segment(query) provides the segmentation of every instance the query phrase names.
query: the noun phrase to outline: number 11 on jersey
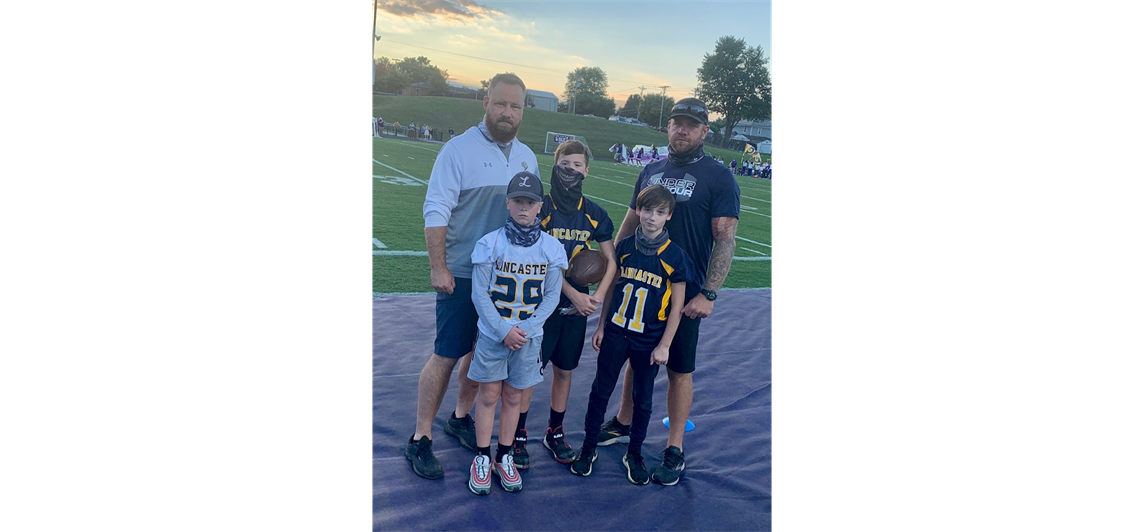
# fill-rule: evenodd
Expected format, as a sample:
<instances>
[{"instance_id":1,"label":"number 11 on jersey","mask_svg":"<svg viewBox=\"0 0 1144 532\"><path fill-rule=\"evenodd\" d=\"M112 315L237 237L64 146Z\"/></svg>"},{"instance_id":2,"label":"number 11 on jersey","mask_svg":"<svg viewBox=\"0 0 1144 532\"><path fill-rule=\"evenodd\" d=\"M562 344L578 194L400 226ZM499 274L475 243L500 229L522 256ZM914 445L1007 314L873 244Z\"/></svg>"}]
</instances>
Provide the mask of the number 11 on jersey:
<instances>
[{"instance_id":1,"label":"number 11 on jersey","mask_svg":"<svg viewBox=\"0 0 1144 532\"><path fill-rule=\"evenodd\" d=\"M643 313L644 307L644 301L648 293L647 287L641 287L635 290L635 305L634 316L629 320L624 317L627 313L627 309L632 298L633 288L632 284L625 284L623 288L623 299L619 308L611 319L611 322L621 327L626 328L634 332L641 333L644 331Z\"/></svg>"}]
</instances>

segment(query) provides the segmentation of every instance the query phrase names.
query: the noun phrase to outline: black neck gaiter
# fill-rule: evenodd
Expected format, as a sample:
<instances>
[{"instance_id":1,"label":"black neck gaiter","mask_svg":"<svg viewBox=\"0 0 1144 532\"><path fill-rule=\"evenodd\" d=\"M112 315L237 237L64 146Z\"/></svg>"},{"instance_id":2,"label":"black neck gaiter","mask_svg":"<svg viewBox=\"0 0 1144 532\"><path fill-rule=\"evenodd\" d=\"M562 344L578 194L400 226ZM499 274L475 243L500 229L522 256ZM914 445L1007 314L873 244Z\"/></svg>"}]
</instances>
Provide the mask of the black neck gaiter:
<instances>
[{"instance_id":1,"label":"black neck gaiter","mask_svg":"<svg viewBox=\"0 0 1144 532\"><path fill-rule=\"evenodd\" d=\"M669 144L669 153L668 158L671 164L676 167L681 167L699 160L705 156L703 149L703 143L701 142L697 147L689 152L683 153L678 153Z\"/></svg>"},{"instance_id":2,"label":"black neck gaiter","mask_svg":"<svg viewBox=\"0 0 1144 532\"><path fill-rule=\"evenodd\" d=\"M557 210L564 213L574 212L578 207L582 198L582 183L585 176L576 170L557 165L553 167L552 175L550 181L550 195Z\"/></svg>"}]
</instances>

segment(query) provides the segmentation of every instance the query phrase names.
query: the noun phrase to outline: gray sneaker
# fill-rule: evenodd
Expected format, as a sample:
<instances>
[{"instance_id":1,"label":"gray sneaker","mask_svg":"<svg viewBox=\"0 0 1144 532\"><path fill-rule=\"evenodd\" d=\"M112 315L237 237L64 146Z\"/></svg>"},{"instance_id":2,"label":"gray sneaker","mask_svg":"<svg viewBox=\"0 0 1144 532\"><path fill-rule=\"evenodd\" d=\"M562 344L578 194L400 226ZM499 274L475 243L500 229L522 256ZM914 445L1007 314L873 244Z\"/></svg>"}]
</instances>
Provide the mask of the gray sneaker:
<instances>
[{"instance_id":1,"label":"gray sneaker","mask_svg":"<svg viewBox=\"0 0 1144 532\"><path fill-rule=\"evenodd\" d=\"M432 442L427 436L423 436L418 441L414 442L411 435L409 443L405 450L405 456L410 462L414 473L421 477L429 479L443 479L443 468L432 452Z\"/></svg>"},{"instance_id":2,"label":"gray sneaker","mask_svg":"<svg viewBox=\"0 0 1144 532\"><path fill-rule=\"evenodd\" d=\"M617 443L630 443L630 426L625 426L620 424L615 416L601 427L598 439L597 446L608 446Z\"/></svg>"},{"instance_id":3,"label":"gray sneaker","mask_svg":"<svg viewBox=\"0 0 1144 532\"><path fill-rule=\"evenodd\" d=\"M663 451L664 458L662 464L656 468L650 479L661 485L669 486L677 484L685 467L684 456L683 452L677 446L670 446Z\"/></svg>"},{"instance_id":4,"label":"gray sneaker","mask_svg":"<svg viewBox=\"0 0 1144 532\"><path fill-rule=\"evenodd\" d=\"M477 452L475 433L475 423L471 415L466 413L464 418L457 419L451 411L449 418L444 428L444 432L448 435L455 437L464 448L473 452Z\"/></svg>"}]
</instances>

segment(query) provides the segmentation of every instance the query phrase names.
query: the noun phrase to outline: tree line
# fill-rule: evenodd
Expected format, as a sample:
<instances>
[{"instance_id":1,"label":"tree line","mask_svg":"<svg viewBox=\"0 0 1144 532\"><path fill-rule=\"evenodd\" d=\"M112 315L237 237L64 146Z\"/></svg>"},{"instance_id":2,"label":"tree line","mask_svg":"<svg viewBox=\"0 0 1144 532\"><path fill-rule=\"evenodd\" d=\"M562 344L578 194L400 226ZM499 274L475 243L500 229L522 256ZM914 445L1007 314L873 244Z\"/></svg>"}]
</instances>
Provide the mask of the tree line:
<instances>
[{"instance_id":1,"label":"tree line","mask_svg":"<svg viewBox=\"0 0 1144 532\"><path fill-rule=\"evenodd\" d=\"M733 126L741 120L771 119L771 83L768 66L769 59L764 56L761 46L749 47L744 40L729 35L718 38L714 52L705 54L697 73L696 96L707 103L709 111L723 116L709 125L716 133L717 143L724 147L730 144ZM652 125L666 127L666 117L677 100L664 94L630 95L624 105L617 109L616 103L608 94L608 75L599 67L579 67L568 73L563 93L564 101L558 102L558 112L573 112L578 115L593 115L605 118L617 114ZM375 60L375 91L398 93L416 82L427 82L429 95L444 96L449 72L432 65L428 57L418 56L397 61L384 57ZM481 80L482 89L478 92L478 98L487 92L489 80Z\"/></svg>"}]
</instances>

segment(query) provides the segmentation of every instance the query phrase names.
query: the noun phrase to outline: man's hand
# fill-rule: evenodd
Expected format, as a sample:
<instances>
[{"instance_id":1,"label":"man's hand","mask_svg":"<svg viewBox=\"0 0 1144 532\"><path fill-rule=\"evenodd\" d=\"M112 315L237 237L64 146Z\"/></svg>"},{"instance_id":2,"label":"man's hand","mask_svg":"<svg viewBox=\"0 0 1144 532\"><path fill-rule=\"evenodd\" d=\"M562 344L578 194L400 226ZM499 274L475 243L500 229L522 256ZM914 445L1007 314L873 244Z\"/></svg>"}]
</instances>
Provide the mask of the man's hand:
<instances>
[{"instance_id":1,"label":"man's hand","mask_svg":"<svg viewBox=\"0 0 1144 532\"><path fill-rule=\"evenodd\" d=\"M448 294L452 294L455 287L455 282L454 277L445 265L440 268L431 268L431 286L439 293Z\"/></svg>"},{"instance_id":2,"label":"man's hand","mask_svg":"<svg viewBox=\"0 0 1144 532\"><path fill-rule=\"evenodd\" d=\"M689 301L682 310L682 314L690 318L706 318L712 312L714 303L700 293Z\"/></svg>"},{"instance_id":3,"label":"man's hand","mask_svg":"<svg viewBox=\"0 0 1144 532\"><path fill-rule=\"evenodd\" d=\"M511 350L514 351L518 350L524 346L527 341L526 335L524 331L515 325L506 336L503 341L504 345Z\"/></svg>"},{"instance_id":4,"label":"man's hand","mask_svg":"<svg viewBox=\"0 0 1144 532\"><path fill-rule=\"evenodd\" d=\"M601 347L602 340L604 335L604 327L600 325L596 330L592 337L592 345L594 349L598 352L600 351Z\"/></svg>"}]
</instances>

